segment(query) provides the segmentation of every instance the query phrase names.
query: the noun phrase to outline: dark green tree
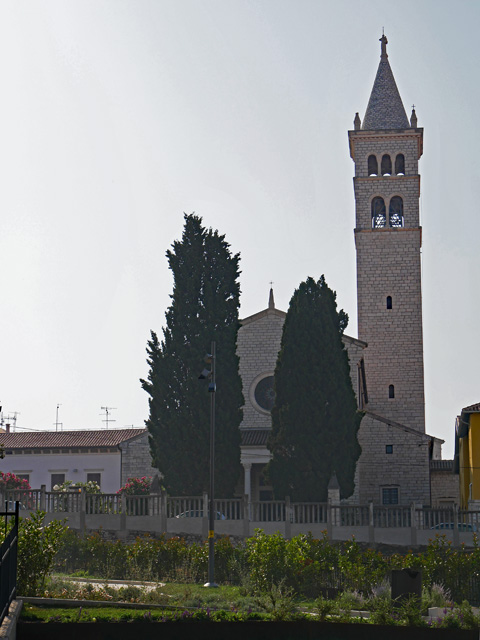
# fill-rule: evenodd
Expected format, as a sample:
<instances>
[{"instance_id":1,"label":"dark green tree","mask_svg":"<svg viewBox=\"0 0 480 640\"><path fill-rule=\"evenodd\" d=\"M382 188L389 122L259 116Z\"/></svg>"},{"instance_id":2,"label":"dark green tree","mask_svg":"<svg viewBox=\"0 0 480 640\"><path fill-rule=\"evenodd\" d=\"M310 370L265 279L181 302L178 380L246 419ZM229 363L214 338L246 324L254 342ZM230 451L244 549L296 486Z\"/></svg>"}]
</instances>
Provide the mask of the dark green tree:
<instances>
[{"instance_id":1,"label":"dark green tree","mask_svg":"<svg viewBox=\"0 0 480 640\"><path fill-rule=\"evenodd\" d=\"M348 357L342 341L342 335L348 323L348 316L342 310L337 313L336 294L327 285L323 275L317 283L312 277L301 283L291 299L283 330L281 345L275 371L275 405L272 411L272 431L269 442L272 458L267 468L267 474L273 487L276 499L287 496L296 501L325 501L327 497L327 486L332 474L336 473L343 498L353 494L355 466L361 452L357 437L362 415L358 410L351 382Z\"/></svg>"},{"instance_id":2,"label":"dark green tree","mask_svg":"<svg viewBox=\"0 0 480 640\"><path fill-rule=\"evenodd\" d=\"M205 381L199 381L198 376L205 367L204 357L210 350L211 342L216 341L216 378L215 497L231 497L240 474L240 426L244 401L236 351L236 340L239 323L239 254L233 255L225 238L216 231L203 227L201 217L186 214L182 239L173 243L172 250L167 250L167 259L174 278L172 302L166 313L166 325L161 343L153 331L147 349L149 369L148 379L140 382L149 395L149 417L146 423L148 430L153 463L163 475L162 483L170 495L198 495L209 489L209 459L210 397Z\"/></svg>"}]
</instances>

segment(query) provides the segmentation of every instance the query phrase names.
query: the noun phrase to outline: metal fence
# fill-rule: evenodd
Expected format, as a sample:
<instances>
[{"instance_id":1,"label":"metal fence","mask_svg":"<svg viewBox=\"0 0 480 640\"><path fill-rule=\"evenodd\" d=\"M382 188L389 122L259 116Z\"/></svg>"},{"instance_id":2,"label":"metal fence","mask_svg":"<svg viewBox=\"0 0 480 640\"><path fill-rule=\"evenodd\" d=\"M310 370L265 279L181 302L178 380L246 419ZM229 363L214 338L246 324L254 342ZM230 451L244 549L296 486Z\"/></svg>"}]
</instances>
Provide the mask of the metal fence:
<instances>
[{"instance_id":1,"label":"metal fence","mask_svg":"<svg viewBox=\"0 0 480 640\"><path fill-rule=\"evenodd\" d=\"M10 605L16 596L17 580L17 566L18 532L19 502L15 503L13 512L8 510L9 505L8 500L5 505L5 511L0 513L4 518L4 538L3 542L0 546L0 625L8 614ZM14 518L13 526L8 531L9 519Z\"/></svg>"}]
</instances>

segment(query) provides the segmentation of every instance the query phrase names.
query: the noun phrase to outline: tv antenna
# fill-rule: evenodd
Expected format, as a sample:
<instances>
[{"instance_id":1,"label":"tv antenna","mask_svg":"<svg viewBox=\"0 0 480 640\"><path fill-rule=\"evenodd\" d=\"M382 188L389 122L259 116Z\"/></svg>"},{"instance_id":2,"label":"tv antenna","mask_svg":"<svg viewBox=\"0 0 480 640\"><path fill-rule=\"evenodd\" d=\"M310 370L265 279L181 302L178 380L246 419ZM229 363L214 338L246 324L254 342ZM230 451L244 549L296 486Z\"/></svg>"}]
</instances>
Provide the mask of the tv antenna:
<instances>
[{"instance_id":1,"label":"tv antenna","mask_svg":"<svg viewBox=\"0 0 480 640\"><path fill-rule=\"evenodd\" d=\"M56 410L56 419L55 423L56 431L58 431L58 430L59 425L62 429L64 423L60 423L58 419L59 417L59 407L62 406L60 403L57 403Z\"/></svg>"},{"instance_id":2,"label":"tv antenna","mask_svg":"<svg viewBox=\"0 0 480 640\"><path fill-rule=\"evenodd\" d=\"M116 410L116 408L112 407L103 407L102 405L101 410L105 412L105 417L106 418L101 421L106 423L106 429L108 429L109 423L110 422L115 422L116 420L110 417L110 413L112 410ZM99 414L102 415L104 414Z\"/></svg>"},{"instance_id":3,"label":"tv antenna","mask_svg":"<svg viewBox=\"0 0 480 640\"><path fill-rule=\"evenodd\" d=\"M16 426L17 416L21 412L13 412L9 414L5 415L2 410L2 408L0 405L0 426L3 428L5 424L7 427L7 432L9 431L11 426L13 426L13 431L15 431Z\"/></svg>"}]
</instances>

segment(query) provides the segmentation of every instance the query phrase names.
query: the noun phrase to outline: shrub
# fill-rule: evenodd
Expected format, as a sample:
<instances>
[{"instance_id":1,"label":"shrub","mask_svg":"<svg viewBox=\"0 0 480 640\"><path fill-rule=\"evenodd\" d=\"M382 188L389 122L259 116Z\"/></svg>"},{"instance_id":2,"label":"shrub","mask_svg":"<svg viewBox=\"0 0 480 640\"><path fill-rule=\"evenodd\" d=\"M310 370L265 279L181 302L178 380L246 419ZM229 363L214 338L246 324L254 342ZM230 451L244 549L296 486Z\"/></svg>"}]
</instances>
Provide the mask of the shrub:
<instances>
[{"instance_id":1,"label":"shrub","mask_svg":"<svg viewBox=\"0 0 480 640\"><path fill-rule=\"evenodd\" d=\"M83 482L75 482L68 480L63 483L59 485L55 485L53 488L53 491L58 492L75 491L79 489L85 489L86 493L91 494L101 494L101 489L97 482L93 481Z\"/></svg>"},{"instance_id":2,"label":"shrub","mask_svg":"<svg viewBox=\"0 0 480 640\"><path fill-rule=\"evenodd\" d=\"M67 528L63 521L53 520L49 524L44 524L45 513L39 511L31 514L29 518L20 518L19 523L18 554L17 558L18 568L17 593L26 596L40 595L44 588L46 579L53 567L55 557L60 547Z\"/></svg>"},{"instance_id":3,"label":"shrub","mask_svg":"<svg viewBox=\"0 0 480 640\"><path fill-rule=\"evenodd\" d=\"M29 482L25 479L21 479L14 474L10 472L4 473L0 471L0 492L4 494L6 490L18 490L27 491L31 489Z\"/></svg>"},{"instance_id":4,"label":"shrub","mask_svg":"<svg viewBox=\"0 0 480 640\"><path fill-rule=\"evenodd\" d=\"M128 478L124 486L119 489L117 493L121 494L132 495L149 495L152 481L152 478L144 476L140 478L136 477L132 478Z\"/></svg>"}]
</instances>

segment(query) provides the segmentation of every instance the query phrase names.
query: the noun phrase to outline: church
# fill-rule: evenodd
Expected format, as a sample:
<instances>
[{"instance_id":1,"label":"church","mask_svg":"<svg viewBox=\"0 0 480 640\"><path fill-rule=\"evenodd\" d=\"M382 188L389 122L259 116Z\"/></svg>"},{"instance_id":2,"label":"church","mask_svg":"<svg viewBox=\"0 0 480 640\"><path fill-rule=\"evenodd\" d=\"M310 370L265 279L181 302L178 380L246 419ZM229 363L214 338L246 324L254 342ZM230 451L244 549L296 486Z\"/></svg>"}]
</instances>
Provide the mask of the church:
<instances>
[{"instance_id":1,"label":"church","mask_svg":"<svg viewBox=\"0 0 480 640\"><path fill-rule=\"evenodd\" d=\"M421 275L421 253L422 231L419 212L420 182L418 164L423 152L423 128L418 127L415 109L408 120L388 59L387 38L382 35L380 62L363 121L355 114L353 130L348 131L350 156L354 163L355 237L357 274L358 339L344 334L343 340L349 359L351 377L359 408L364 414L358 436L362 451L356 470L355 494L347 500L355 504L408 505L450 504L456 500L454 475L439 489L435 471L443 468L441 457L441 440L425 433L425 417ZM274 295L271 289L267 308L242 320L237 345L245 401L242 431L241 459L244 472L244 492L253 500L272 500L272 487L265 485L262 470L270 458L267 442L271 426L270 411L274 402L273 378L286 313L275 307Z\"/></svg>"}]
</instances>

